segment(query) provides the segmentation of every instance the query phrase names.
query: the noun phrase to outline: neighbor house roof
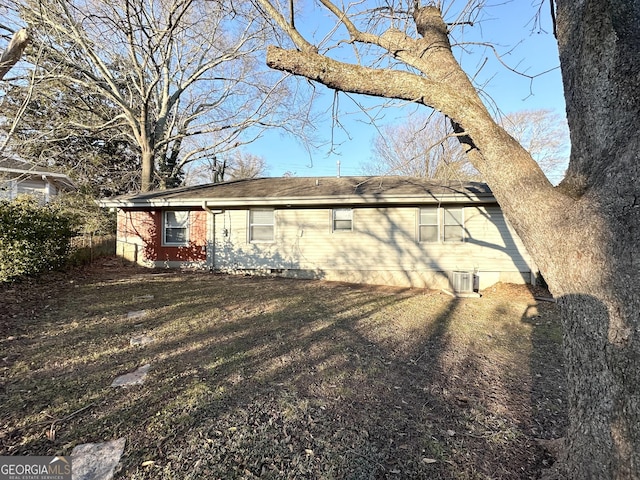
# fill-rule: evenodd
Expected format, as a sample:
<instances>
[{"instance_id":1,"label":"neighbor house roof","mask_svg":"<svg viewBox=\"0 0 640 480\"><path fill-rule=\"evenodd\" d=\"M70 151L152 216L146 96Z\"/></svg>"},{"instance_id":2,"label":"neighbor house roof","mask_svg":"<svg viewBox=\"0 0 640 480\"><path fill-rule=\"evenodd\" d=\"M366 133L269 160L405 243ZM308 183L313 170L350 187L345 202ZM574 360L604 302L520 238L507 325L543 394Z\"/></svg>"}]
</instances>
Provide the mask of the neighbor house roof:
<instances>
[{"instance_id":1,"label":"neighbor house roof","mask_svg":"<svg viewBox=\"0 0 640 480\"><path fill-rule=\"evenodd\" d=\"M407 204L449 202L496 202L487 184L473 182L469 183L455 182L443 183L412 177L386 176L377 177L289 177L248 179L150 192L104 199L99 202L101 206L122 208L165 207L194 207L199 206L206 209L225 209L255 207L309 207L327 205Z\"/></svg>"},{"instance_id":2,"label":"neighbor house roof","mask_svg":"<svg viewBox=\"0 0 640 480\"><path fill-rule=\"evenodd\" d=\"M69 191L76 190L77 188L73 181L67 175L57 172L51 168L38 166L25 161L14 158L6 157L0 157L0 172L10 173L11 177L28 176L32 176L44 177L61 189Z\"/></svg>"}]
</instances>

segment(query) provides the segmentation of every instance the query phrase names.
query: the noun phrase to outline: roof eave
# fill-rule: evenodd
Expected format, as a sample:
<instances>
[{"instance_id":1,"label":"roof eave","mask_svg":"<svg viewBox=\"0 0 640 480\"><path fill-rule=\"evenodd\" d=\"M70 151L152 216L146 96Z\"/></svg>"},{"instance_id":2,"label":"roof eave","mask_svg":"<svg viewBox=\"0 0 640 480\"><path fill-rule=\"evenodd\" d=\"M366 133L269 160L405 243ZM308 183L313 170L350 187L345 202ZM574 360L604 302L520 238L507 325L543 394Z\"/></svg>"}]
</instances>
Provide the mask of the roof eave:
<instances>
[{"instance_id":1,"label":"roof eave","mask_svg":"<svg viewBox=\"0 0 640 480\"><path fill-rule=\"evenodd\" d=\"M99 200L98 204L103 207L112 208L178 208L201 207L205 204L207 208L232 209L266 207L322 207L338 205L343 206L361 206L422 204L447 203L495 203L496 201L492 194L488 193L475 194L467 193L449 193L443 194L395 196L375 195L344 195L309 197L289 197L269 198L259 197L237 198L193 198L179 199L165 198L143 199L128 198Z\"/></svg>"},{"instance_id":2,"label":"roof eave","mask_svg":"<svg viewBox=\"0 0 640 480\"><path fill-rule=\"evenodd\" d=\"M30 170L20 169L8 167L0 167L0 171L12 173L26 174L31 175L38 175L51 177L62 178L67 178L69 177L65 174L50 171L34 170Z\"/></svg>"},{"instance_id":3,"label":"roof eave","mask_svg":"<svg viewBox=\"0 0 640 480\"><path fill-rule=\"evenodd\" d=\"M24 170L12 168L0 167L0 172L14 173L16 174L42 177L46 177L52 181L69 188L72 190L77 190L77 187L73 181L65 174L53 172L34 170Z\"/></svg>"}]
</instances>

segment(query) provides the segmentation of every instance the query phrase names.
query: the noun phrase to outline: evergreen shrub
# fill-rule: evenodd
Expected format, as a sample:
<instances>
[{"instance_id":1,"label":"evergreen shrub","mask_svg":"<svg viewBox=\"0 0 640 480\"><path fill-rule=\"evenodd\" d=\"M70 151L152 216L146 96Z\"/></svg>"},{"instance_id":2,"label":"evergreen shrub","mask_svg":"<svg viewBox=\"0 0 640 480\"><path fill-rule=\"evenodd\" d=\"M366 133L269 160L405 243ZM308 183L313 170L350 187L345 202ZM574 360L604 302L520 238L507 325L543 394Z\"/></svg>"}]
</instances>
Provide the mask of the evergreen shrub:
<instances>
[{"instance_id":1,"label":"evergreen shrub","mask_svg":"<svg viewBox=\"0 0 640 480\"><path fill-rule=\"evenodd\" d=\"M20 197L12 201L0 201L0 282L11 282L25 276L33 276L63 267L67 260L71 246L71 239L76 233L76 219L59 205L40 205L36 199L31 197Z\"/></svg>"}]
</instances>

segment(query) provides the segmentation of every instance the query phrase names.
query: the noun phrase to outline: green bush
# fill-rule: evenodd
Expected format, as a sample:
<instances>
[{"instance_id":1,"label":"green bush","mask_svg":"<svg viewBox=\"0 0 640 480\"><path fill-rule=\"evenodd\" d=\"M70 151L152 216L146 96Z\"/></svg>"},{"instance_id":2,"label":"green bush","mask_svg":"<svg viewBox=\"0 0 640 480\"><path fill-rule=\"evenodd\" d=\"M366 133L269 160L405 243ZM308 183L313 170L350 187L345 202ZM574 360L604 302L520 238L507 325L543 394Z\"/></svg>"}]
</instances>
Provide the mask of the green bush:
<instances>
[{"instance_id":1,"label":"green bush","mask_svg":"<svg viewBox=\"0 0 640 480\"><path fill-rule=\"evenodd\" d=\"M98 237L116 235L116 214L98 206L93 198L88 195L77 192L57 196L55 200L56 205L67 214L73 216L77 230L77 235L85 237Z\"/></svg>"},{"instance_id":2,"label":"green bush","mask_svg":"<svg viewBox=\"0 0 640 480\"><path fill-rule=\"evenodd\" d=\"M9 282L24 276L31 276L63 267L67 260L71 245L70 240L76 233L76 218L61 207L54 205L39 205L36 199L28 197L20 197L13 201L0 201L0 282Z\"/></svg>"}]
</instances>

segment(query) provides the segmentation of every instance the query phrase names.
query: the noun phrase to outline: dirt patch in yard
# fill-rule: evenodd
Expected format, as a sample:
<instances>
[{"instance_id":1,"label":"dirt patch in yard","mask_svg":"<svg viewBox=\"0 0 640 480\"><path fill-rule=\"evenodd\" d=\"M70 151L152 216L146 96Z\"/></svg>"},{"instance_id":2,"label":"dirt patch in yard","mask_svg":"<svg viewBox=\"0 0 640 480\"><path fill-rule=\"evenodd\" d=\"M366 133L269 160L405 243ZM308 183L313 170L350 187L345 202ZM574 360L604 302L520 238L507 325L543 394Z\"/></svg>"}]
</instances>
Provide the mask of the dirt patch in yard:
<instances>
[{"instance_id":1,"label":"dirt patch in yard","mask_svg":"<svg viewBox=\"0 0 640 480\"><path fill-rule=\"evenodd\" d=\"M539 440L563 437L566 426L566 402L558 306L536 300L527 287L499 284L485 291L481 299L456 299L436 291L370 287L316 281L143 270L110 259L90 268L0 288L0 455L68 455L76 444L126 438L127 444L116 478L155 479L169 478L466 479L536 479L554 460ZM118 388L109 387L114 378L150 363L145 384ZM143 346L130 345L131 338L143 334L155 340Z\"/></svg>"}]
</instances>

